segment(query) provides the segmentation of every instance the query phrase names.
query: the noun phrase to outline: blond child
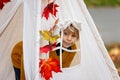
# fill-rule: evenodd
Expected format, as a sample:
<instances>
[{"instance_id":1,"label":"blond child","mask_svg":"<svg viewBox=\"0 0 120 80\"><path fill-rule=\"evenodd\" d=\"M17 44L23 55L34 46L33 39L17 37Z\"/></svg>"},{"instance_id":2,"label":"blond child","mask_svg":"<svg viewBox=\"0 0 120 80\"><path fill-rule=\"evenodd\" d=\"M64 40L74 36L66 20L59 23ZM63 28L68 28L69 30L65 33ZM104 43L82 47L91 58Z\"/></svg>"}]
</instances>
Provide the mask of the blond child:
<instances>
[{"instance_id":1,"label":"blond child","mask_svg":"<svg viewBox=\"0 0 120 80\"><path fill-rule=\"evenodd\" d=\"M70 26L67 27L63 32L62 47L68 49L69 50L73 50L77 49L75 42L79 39L79 32L71 23ZM70 65L76 53L77 52L70 52L62 50L62 66L63 68L70 67ZM49 57L57 59L59 62L60 60L60 49L59 49L55 51L51 51L49 55ZM59 47L60 45L60 43L58 43L56 47Z\"/></svg>"}]
</instances>

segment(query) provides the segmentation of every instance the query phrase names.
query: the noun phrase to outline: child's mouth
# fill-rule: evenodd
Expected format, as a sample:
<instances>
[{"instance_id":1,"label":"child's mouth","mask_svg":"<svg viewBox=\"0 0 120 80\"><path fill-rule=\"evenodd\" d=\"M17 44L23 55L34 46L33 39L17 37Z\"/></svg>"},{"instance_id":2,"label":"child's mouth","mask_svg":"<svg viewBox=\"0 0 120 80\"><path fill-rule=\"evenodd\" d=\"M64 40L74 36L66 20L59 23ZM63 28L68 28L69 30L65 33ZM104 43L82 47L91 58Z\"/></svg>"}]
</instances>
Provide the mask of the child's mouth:
<instances>
[{"instance_id":1,"label":"child's mouth","mask_svg":"<svg viewBox=\"0 0 120 80\"><path fill-rule=\"evenodd\" d=\"M66 45L68 45L68 46L72 44L64 41L63 43Z\"/></svg>"}]
</instances>

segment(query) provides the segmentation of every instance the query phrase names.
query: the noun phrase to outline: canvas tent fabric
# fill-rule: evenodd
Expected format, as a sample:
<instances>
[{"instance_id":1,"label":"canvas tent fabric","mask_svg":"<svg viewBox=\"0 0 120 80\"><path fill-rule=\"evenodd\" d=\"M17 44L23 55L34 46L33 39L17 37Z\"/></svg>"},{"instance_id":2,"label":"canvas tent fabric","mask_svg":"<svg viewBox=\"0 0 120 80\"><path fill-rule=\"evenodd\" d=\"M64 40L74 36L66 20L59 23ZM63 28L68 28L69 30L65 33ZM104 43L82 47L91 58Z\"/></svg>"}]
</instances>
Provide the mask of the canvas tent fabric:
<instances>
[{"instance_id":1,"label":"canvas tent fabric","mask_svg":"<svg viewBox=\"0 0 120 80\"><path fill-rule=\"evenodd\" d=\"M11 0L13 1L6 4L5 5L1 11L0 9L0 67L1 65L0 70L0 80L15 80L14 75L13 68L11 60L11 51L13 47L18 41L22 40L23 19L23 15L22 8L23 10L22 0Z\"/></svg>"},{"instance_id":2,"label":"canvas tent fabric","mask_svg":"<svg viewBox=\"0 0 120 80\"><path fill-rule=\"evenodd\" d=\"M10 52L13 46L17 41L22 40L23 40L24 63L24 65L26 80L43 80L40 75L39 72L39 49L40 45L39 43L40 39L39 30L46 30L50 28L49 26L52 26L52 22L54 21L53 17L51 15L48 21L44 18L41 18L41 16L43 9L46 5L47 4L47 0L23 0L25 1L19 0L13 0L13 1L4 7L0 12L0 62L0 66L4 66L5 67L0 67L0 80L14 80L14 75L12 65L10 58ZM69 68L64 68L62 69L63 73L53 73L53 78L50 80L120 80L120 79L113 63L109 56L107 51L102 40L90 15L83 0L56 0L56 3L60 5L58 8L57 19L58 17L63 25L65 21L72 20L78 21L81 25L80 38L80 48L81 52L80 55L81 57L80 64L77 65ZM18 13L19 9L23 11L24 15L21 17L24 17L22 21L20 21L17 19L14 20L16 10ZM18 7L24 4L24 7L21 9ZM2 15L7 14L7 17ZM12 26L9 25L13 24L12 25ZM8 56L8 57L5 56L9 55ZM23 25L18 25L21 24Z\"/></svg>"}]
</instances>

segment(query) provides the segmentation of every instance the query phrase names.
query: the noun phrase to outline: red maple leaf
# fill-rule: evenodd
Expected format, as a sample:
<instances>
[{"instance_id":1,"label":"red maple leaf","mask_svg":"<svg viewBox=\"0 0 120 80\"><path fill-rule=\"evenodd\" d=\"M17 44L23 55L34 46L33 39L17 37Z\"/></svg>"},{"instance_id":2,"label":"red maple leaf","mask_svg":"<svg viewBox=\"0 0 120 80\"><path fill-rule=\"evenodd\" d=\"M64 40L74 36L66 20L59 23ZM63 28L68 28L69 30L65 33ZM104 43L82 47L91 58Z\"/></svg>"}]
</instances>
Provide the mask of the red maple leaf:
<instances>
[{"instance_id":1,"label":"red maple leaf","mask_svg":"<svg viewBox=\"0 0 120 80\"><path fill-rule=\"evenodd\" d=\"M1 10L4 6L4 3L10 2L10 0L0 0L0 8Z\"/></svg>"},{"instance_id":2,"label":"red maple leaf","mask_svg":"<svg viewBox=\"0 0 120 80\"><path fill-rule=\"evenodd\" d=\"M51 58L47 59L49 60L41 59L40 60L39 64L41 76L45 78L46 80L50 80L51 77L52 79L52 71L57 72L55 73L59 72L63 72L60 70L59 61L58 60Z\"/></svg>"},{"instance_id":3,"label":"red maple leaf","mask_svg":"<svg viewBox=\"0 0 120 80\"><path fill-rule=\"evenodd\" d=\"M52 2L48 4L44 9L44 10L42 14L42 18L44 16L47 20L49 16L49 12L50 13L55 16L56 16L57 9L55 8L60 7L56 4L53 3L55 2Z\"/></svg>"},{"instance_id":4,"label":"red maple leaf","mask_svg":"<svg viewBox=\"0 0 120 80\"><path fill-rule=\"evenodd\" d=\"M46 45L42 47L40 47L40 53L46 53L53 50L56 46L56 42L53 44Z\"/></svg>"}]
</instances>

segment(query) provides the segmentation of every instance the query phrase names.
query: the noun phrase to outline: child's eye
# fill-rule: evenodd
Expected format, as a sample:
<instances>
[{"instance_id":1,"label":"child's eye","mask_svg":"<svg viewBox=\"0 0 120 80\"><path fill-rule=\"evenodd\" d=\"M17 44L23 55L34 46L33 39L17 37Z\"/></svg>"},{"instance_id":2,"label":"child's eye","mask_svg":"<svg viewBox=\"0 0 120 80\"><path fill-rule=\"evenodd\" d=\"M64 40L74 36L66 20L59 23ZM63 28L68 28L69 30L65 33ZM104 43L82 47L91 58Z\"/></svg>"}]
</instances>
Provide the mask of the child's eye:
<instances>
[{"instance_id":1,"label":"child's eye","mask_svg":"<svg viewBox=\"0 0 120 80\"><path fill-rule=\"evenodd\" d=\"M64 31L64 35L67 35L66 31L65 33Z\"/></svg>"},{"instance_id":2,"label":"child's eye","mask_svg":"<svg viewBox=\"0 0 120 80\"><path fill-rule=\"evenodd\" d=\"M72 37L76 37L76 35L72 35Z\"/></svg>"}]
</instances>

